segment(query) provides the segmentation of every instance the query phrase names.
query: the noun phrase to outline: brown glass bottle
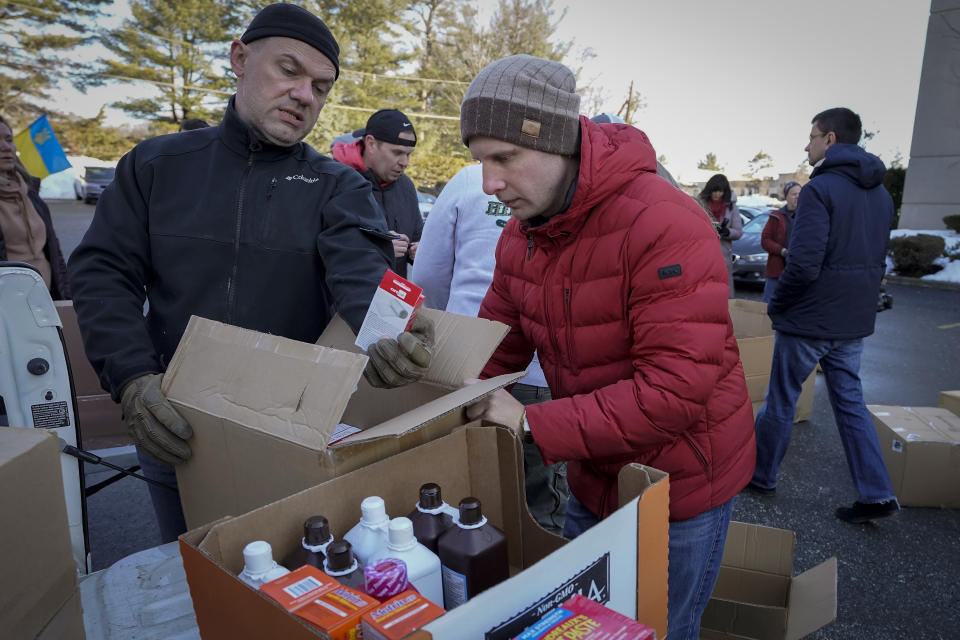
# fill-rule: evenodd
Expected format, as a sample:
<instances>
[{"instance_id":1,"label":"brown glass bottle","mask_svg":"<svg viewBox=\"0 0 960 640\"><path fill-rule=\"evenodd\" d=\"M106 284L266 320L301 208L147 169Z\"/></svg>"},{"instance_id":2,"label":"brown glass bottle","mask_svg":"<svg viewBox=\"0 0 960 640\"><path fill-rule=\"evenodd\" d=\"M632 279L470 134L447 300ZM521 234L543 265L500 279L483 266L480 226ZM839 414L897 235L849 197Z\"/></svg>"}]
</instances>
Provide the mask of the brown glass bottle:
<instances>
[{"instance_id":1,"label":"brown glass bottle","mask_svg":"<svg viewBox=\"0 0 960 640\"><path fill-rule=\"evenodd\" d=\"M451 513L452 509L443 501L440 487L434 483L426 483L420 487L418 504L408 517L413 524L414 535L419 542L436 554L438 550L437 544L441 534L453 525L453 519Z\"/></svg>"},{"instance_id":2,"label":"brown glass bottle","mask_svg":"<svg viewBox=\"0 0 960 640\"><path fill-rule=\"evenodd\" d=\"M344 585L364 592L365 578L363 568L352 552L351 543L341 539L336 539L327 546L323 571Z\"/></svg>"},{"instance_id":3,"label":"brown glass bottle","mask_svg":"<svg viewBox=\"0 0 960 640\"><path fill-rule=\"evenodd\" d=\"M486 521L482 514L480 501L472 496L460 500L458 517L452 526L440 536L438 543L438 554L441 559L445 608L450 610L509 577L509 568L507 540L503 532Z\"/></svg>"},{"instance_id":4,"label":"brown glass bottle","mask_svg":"<svg viewBox=\"0 0 960 640\"><path fill-rule=\"evenodd\" d=\"M323 516L312 516L304 522L303 537L300 544L289 554L284 559L281 564L292 571L304 565L309 565L322 570L325 557L324 551L333 539L329 529L328 519Z\"/></svg>"}]
</instances>

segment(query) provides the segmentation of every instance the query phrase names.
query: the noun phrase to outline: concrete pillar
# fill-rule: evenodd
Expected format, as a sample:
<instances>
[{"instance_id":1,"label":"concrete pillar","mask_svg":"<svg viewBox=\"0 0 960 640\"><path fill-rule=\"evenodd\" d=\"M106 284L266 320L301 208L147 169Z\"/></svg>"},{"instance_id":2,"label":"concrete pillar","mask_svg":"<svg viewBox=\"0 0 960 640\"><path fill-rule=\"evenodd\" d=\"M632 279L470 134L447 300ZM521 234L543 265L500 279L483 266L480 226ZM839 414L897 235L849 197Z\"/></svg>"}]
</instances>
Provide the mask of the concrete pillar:
<instances>
[{"instance_id":1,"label":"concrete pillar","mask_svg":"<svg viewBox=\"0 0 960 640\"><path fill-rule=\"evenodd\" d=\"M912 142L899 224L900 228L923 229L945 229L942 219L945 215L960 214L960 0L932 0L925 47Z\"/></svg>"}]
</instances>

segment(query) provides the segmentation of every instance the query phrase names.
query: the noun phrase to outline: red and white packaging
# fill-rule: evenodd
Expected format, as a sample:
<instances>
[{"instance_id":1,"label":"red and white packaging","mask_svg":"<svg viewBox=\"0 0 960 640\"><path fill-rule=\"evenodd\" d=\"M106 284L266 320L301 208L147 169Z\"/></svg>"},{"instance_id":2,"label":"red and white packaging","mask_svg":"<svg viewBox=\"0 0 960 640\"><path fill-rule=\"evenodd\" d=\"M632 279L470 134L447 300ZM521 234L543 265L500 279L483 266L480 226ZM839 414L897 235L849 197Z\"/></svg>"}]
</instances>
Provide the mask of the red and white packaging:
<instances>
[{"instance_id":1,"label":"red and white packaging","mask_svg":"<svg viewBox=\"0 0 960 640\"><path fill-rule=\"evenodd\" d=\"M513 640L656 640L656 630L625 616L581 595L575 595L562 604L544 615L539 622L529 627Z\"/></svg>"},{"instance_id":2,"label":"red and white packaging","mask_svg":"<svg viewBox=\"0 0 960 640\"><path fill-rule=\"evenodd\" d=\"M424 299L421 288L388 269L373 297L355 342L356 345L366 351L370 345L385 337L396 339L402 332L409 329Z\"/></svg>"},{"instance_id":3,"label":"red and white packaging","mask_svg":"<svg viewBox=\"0 0 960 640\"><path fill-rule=\"evenodd\" d=\"M363 640L399 640L444 614L444 609L421 595L415 590L411 589L403 592L365 613L362 618Z\"/></svg>"},{"instance_id":4,"label":"red and white packaging","mask_svg":"<svg viewBox=\"0 0 960 640\"><path fill-rule=\"evenodd\" d=\"M305 565L281 577L261 585L259 589L289 611L294 611L312 600L332 590L341 584L337 581L313 566Z\"/></svg>"}]
</instances>

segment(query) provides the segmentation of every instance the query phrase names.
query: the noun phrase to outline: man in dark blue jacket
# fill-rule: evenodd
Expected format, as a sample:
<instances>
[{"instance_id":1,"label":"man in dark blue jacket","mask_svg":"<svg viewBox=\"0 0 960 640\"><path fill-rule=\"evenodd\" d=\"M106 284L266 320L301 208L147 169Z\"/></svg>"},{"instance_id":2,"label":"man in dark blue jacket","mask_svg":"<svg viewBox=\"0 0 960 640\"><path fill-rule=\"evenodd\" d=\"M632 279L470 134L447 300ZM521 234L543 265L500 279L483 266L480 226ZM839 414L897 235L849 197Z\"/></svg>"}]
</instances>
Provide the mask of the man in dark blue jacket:
<instances>
[{"instance_id":1,"label":"man in dark blue jacket","mask_svg":"<svg viewBox=\"0 0 960 640\"><path fill-rule=\"evenodd\" d=\"M336 311L355 331L359 329L371 299L392 259L390 237L368 182L352 170L320 154L301 141L313 127L339 72L339 45L320 18L295 5L278 3L263 8L230 50L231 65L238 87L219 126L144 140L119 161L114 182L101 195L92 224L68 263L76 310L86 352L103 385L121 405L145 475L175 485L173 466L190 459L192 428L163 396L159 383L192 314L305 342L315 342ZM386 338L370 347L366 379L374 386L398 386L422 376L428 364L433 329L423 318L395 342ZM178 493L150 487L164 542L172 540L185 529Z\"/></svg>"},{"instance_id":2,"label":"man in dark blue jacket","mask_svg":"<svg viewBox=\"0 0 960 640\"><path fill-rule=\"evenodd\" d=\"M860 523L897 514L899 507L884 463L872 419L864 403L859 372L863 338L873 333L880 284L884 273L893 209L892 198L881 184L886 170L881 160L857 145L863 132L860 117L847 108L833 108L814 116L806 152L813 169L811 181L802 188L790 241L790 255L768 310L776 333L771 376L765 404L758 413L755 424L758 450L756 468L749 488L760 494L773 495L777 482L777 471L789 444L796 403L802 383L820 362L858 499L851 507L837 508L836 517L848 522Z\"/></svg>"}]
</instances>

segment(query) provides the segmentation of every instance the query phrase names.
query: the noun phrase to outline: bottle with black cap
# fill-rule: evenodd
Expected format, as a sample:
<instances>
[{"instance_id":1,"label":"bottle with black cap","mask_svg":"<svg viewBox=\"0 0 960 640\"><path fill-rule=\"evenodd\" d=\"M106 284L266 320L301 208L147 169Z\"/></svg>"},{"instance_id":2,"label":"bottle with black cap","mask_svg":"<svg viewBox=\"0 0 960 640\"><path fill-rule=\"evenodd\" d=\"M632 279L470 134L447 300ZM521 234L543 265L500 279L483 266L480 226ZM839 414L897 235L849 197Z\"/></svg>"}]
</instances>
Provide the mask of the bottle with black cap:
<instances>
[{"instance_id":1,"label":"bottle with black cap","mask_svg":"<svg viewBox=\"0 0 960 640\"><path fill-rule=\"evenodd\" d=\"M336 539L327 546L323 570L327 574L346 586L359 590L364 592L365 576L362 566L354 556L350 543L341 539Z\"/></svg>"},{"instance_id":2,"label":"bottle with black cap","mask_svg":"<svg viewBox=\"0 0 960 640\"><path fill-rule=\"evenodd\" d=\"M443 581L444 605L448 610L460 605L481 592L509 578L509 566L507 540L503 532L488 522L482 513L480 500L471 496L460 500L458 513L451 527L440 536L438 546Z\"/></svg>"},{"instance_id":3,"label":"bottle with black cap","mask_svg":"<svg viewBox=\"0 0 960 640\"><path fill-rule=\"evenodd\" d=\"M304 533L300 544L289 554L284 559L282 564L292 571L304 565L309 565L322 570L325 557L325 550L333 540L329 527L328 519L321 515L309 517L304 523L303 529Z\"/></svg>"},{"instance_id":4,"label":"bottle with black cap","mask_svg":"<svg viewBox=\"0 0 960 640\"><path fill-rule=\"evenodd\" d=\"M419 500L415 508L408 517L413 524L414 534L418 541L434 553L438 551L437 543L442 533L452 526L455 510L443 501L440 487L434 483L426 483L419 488Z\"/></svg>"}]
</instances>

